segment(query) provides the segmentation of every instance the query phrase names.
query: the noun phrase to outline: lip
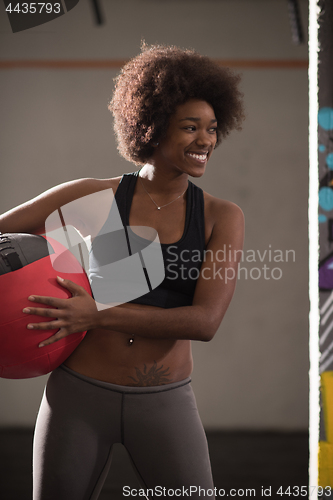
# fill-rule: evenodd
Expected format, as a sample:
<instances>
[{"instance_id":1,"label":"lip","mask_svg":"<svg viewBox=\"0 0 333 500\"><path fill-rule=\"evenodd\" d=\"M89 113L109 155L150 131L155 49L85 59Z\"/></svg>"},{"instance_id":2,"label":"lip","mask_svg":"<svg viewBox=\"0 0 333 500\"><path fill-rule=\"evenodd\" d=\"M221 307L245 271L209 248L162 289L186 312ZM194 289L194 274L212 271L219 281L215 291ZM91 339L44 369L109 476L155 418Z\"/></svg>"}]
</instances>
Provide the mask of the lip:
<instances>
[{"instance_id":1,"label":"lip","mask_svg":"<svg viewBox=\"0 0 333 500\"><path fill-rule=\"evenodd\" d=\"M199 162L200 164L204 164L207 162L208 158L208 151L197 151L199 152L193 151L189 151L185 154L195 161Z\"/></svg>"}]
</instances>

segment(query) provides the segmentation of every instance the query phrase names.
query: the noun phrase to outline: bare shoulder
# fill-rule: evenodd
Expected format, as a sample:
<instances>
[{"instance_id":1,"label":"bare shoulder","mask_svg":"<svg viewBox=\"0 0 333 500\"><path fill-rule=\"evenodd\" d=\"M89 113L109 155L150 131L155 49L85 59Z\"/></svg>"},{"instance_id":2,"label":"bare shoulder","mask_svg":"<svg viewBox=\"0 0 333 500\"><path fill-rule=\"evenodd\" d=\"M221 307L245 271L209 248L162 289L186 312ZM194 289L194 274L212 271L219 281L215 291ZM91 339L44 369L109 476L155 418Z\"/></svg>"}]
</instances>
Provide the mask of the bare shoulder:
<instances>
[{"instance_id":1,"label":"bare shoulder","mask_svg":"<svg viewBox=\"0 0 333 500\"><path fill-rule=\"evenodd\" d=\"M102 191L110 188L115 192L122 177L114 177L116 178L105 179L85 178L73 180L56 186L46 191L37 197L36 199L47 198L55 198L57 205L61 206L74 200L96 192Z\"/></svg>"},{"instance_id":2,"label":"bare shoulder","mask_svg":"<svg viewBox=\"0 0 333 500\"><path fill-rule=\"evenodd\" d=\"M85 187L85 189L92 191L90 192L95 192L103 190L112 188L115 192L117 189L120 181L122 177L122 176L112 178L104 179L88 178L80 179L76 181L79 184L83 184L81 185Z\"/></svg>"},{"instance_id":3,"label":"bare shoulder","mask_svg":"<svg viewBox=\"0 0 333 500\"><path fill-rule=\"evenodd\" d=\"M212 227L216 224L237 224L243 227L244 223L244 216L243 212L239 206L233 202L215 197L204 191L205 213L205 217L208 224Z\"/></svg>"},{"instance_id":4,"label":"bare shoulder","mask_svg":"<svg viewBox=\"0 0 333 500\"><path fill-rule=\"evenodd\" d=\"M99 179L87 178L70 181L56 186L44 192L38 196L12 209L0 216L0 231L5 232L44 232L44 225L47 218L54 212L60 208L74 201L81 199L80 210L83 214L91 212L90 207L84 202L86 196L99 192L104 192L108 195L111 188L114 194L122 177L116 177L111 179Z\"/></svg>"},{"instance_id":5,"label":"bare shoulder","mask_svg":"<svg viewBox=\"0 0 333 500\"><path fill-rule=\"evenodd\" d=\"M106 179L87 178L79 179L62 184L44 193L34 200L42 211L46 221L47 212L53 213L60 208L64 210L66 206L67 219L67 223L71 224L83 233L91 234L92 228L101 223L100 219L102 220L106 218L111 206L113 197L118 187L121 177Z\"/></svg>"}]
</instances>

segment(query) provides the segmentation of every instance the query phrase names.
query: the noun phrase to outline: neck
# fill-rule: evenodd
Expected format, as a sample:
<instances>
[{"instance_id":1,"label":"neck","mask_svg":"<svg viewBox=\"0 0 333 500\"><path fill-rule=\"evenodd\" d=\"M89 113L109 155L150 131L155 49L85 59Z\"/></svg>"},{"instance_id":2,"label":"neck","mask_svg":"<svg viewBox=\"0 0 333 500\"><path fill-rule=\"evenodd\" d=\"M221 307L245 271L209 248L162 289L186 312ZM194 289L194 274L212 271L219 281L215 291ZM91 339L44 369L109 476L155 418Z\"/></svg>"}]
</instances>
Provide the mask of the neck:
<instances>
[{"instance_id":1,"label":"neck","mask_svg":"<svg viewBox=\"0 0 333 500\"><path fill-rule=\"evenodd\" d=\"M186 189L188 185L188 175L184 173L171 171L171 169L165 170L155 166L147 162L141 169L139 175L144 181L146 185L150 190L150 192L157 193L163 193L165 192L178 194Z\"/></svg>"}]
</instances>

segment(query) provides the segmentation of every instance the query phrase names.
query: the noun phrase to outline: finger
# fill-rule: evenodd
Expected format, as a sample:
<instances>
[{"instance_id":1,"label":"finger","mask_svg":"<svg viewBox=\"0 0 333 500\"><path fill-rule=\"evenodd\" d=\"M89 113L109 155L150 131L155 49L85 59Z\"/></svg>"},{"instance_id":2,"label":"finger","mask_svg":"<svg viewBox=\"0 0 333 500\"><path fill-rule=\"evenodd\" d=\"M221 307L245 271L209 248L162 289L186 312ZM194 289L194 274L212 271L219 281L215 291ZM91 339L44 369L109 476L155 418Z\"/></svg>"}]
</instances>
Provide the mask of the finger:
<instances>
[{"instance_id":1,"label":"finger","mask_svg":"<svg viewBox=\"0 0 333 500\"><path fill-rule=\"evenodd\" d=\"M28 323L27 325L27 329L32 330L54 330L59 329L59 325L60 327L58 320L54 320L56 321L43 322L33 323Z\"/></svg>"},{"instance_id":2,"label":"finger","mask_svg":"<svg viewBox=\"0 0 333 500\"><path fill-rule=\"evenodd\" d=\"M22 312L26 314L31 314L40 316L47 317L57 318L59 315L59 309L43 308L37 308L29 307L23 309Z\"/></svg>"},{"instance_id":3,"label":"finger","mask_svg":"<svg viewBox=\"0 0 333 500\"><path fill-rule=\"evenodd\" d=\"M66 304L67 299L63 299L55 297L41 296L36 295L32 295L28 297L28 300L32 302L36 302L58 308L65 306Z\"/></svg>"},{"instance_id":4,"label":"finger","mask_svg":"<svg viewBox=\"0 0 333 500\"><path fill-rule=\"evenodd\" d=\"M62 328L51 337L43 341L39 344L39 347L43 347L47 345L49 345L56 342L65 337L69 335L68 334L66 330Z\"/></svg>"},{"instance_id":5,"label":"finger","mask_svg":"<svg viewBox=\"0 0 333 500\"><path fill-rule=\"evenodd\" d=\"M70 280L64 279L59 276L57 276L57 280L59 284L68 290L73 294L71 295L77 295L83 292L85 292L84 288L79 285L78 285Z\"/></svg>"}]
</instances>

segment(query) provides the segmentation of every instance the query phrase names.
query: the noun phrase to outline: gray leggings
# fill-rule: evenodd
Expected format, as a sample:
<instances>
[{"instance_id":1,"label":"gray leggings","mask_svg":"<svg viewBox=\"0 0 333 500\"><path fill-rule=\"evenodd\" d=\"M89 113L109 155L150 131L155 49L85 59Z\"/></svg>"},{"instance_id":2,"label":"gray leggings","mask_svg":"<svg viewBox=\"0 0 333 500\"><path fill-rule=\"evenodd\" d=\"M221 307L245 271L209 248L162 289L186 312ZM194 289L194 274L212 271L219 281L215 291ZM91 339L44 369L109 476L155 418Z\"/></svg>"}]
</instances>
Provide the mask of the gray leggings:
<instances>
[{"instance_id":1,"label":"gray leggings","mask_svg":"<svg viewBox=\"0 0 333 500\"><path fill-rule=\"evenodd\" d=\"M175 497L188 497L192 485L190 498L215 498L212 494L213 484L206 437L199 416L189 378L172 384L150 387L137 387L121 386L98 381L75 372L62 365L50 375L42 401L35 429L33 469L34 483L33 500L92 500L98 498L111 463L111 451L114 443L122 443L128 452L144 489L150 489L149 498L168 498L168 494L158 494L163 488L177 490Z\"/></svg>"}]
</instances>

